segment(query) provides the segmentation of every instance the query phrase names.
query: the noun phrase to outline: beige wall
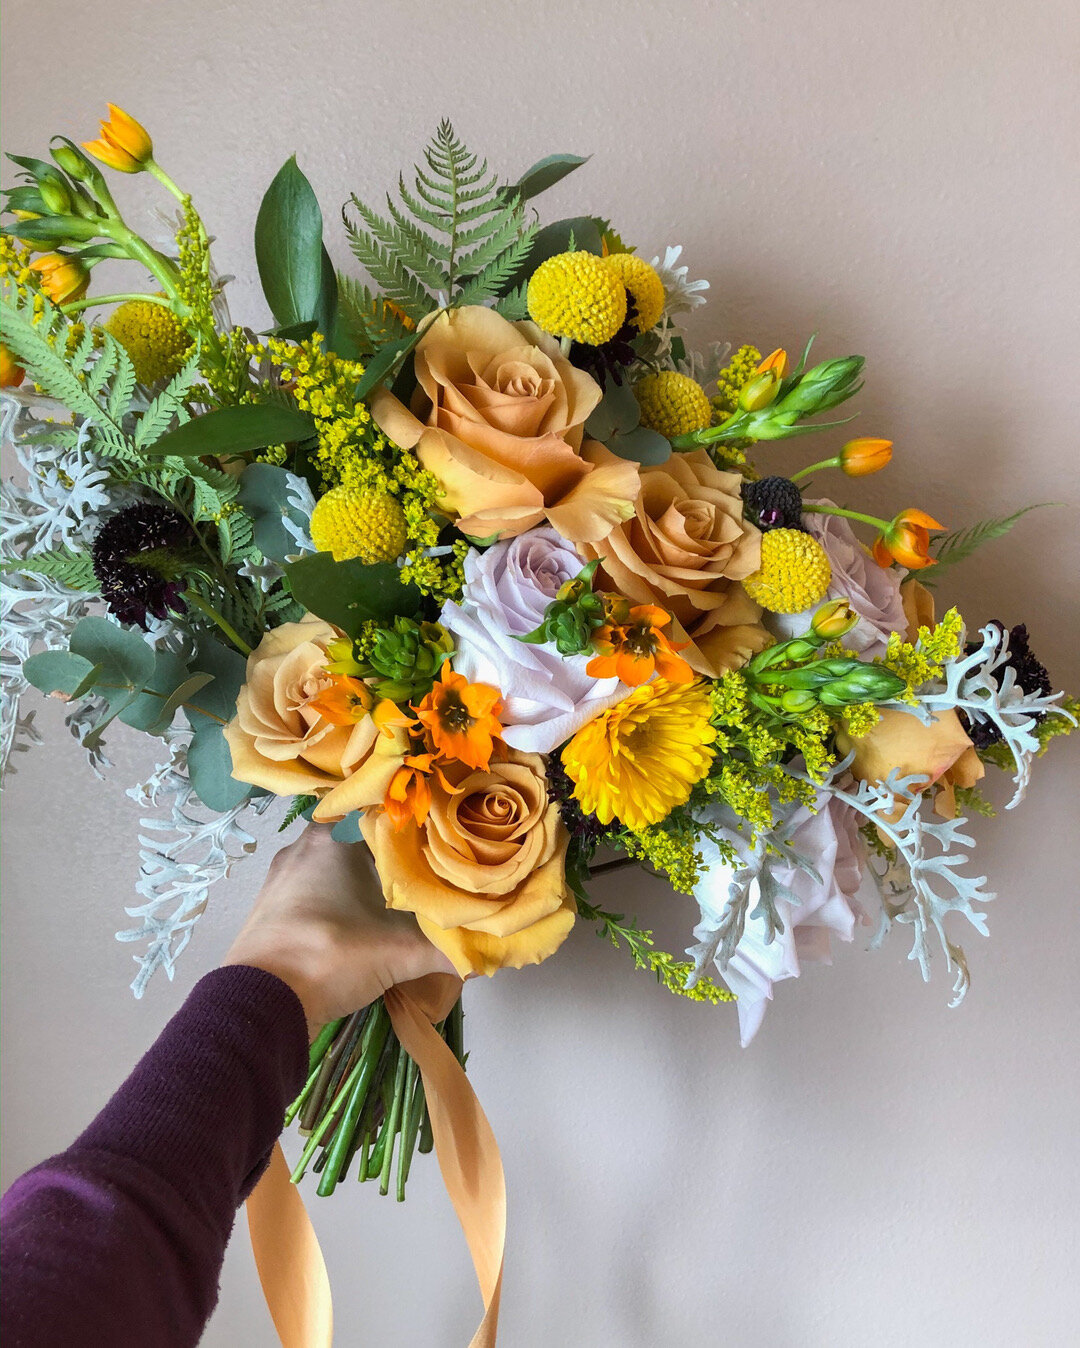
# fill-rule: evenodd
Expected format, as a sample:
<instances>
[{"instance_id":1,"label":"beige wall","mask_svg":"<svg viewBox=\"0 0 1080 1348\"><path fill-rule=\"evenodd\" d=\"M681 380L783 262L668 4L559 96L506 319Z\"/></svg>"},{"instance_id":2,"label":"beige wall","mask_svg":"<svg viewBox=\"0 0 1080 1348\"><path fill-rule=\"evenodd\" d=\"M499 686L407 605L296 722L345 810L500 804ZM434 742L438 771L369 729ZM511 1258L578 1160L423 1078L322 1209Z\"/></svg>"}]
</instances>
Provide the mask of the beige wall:
<instances>
[{"instance_id":1,"label":"beige wall","mask_svg":"<svg viewBox=\"0 0 1080 1348\"><path fill-rule=\"evenodd\" d=\"M1077 7L1074 0L890 0L502 3L149 3L6 0L3 63L4 148L40 154L51 131L87 136L106 97L148 122L168 170L193 190L214 234L237 318L261 324L250 237L260 193L284 157L296 149L332 220L348 191L388 187L442 114L508 173L555 149L594 153L592 162L544 201L545 212L604 211L646 253L677 241L714 289L697 337L796 346L815 328L823 355L859 350L869 358L861 428L896 440L893 468L854 491L874 510L918 504L953 525L1040 500L1071 500L984 553L946 587L971 619L1026 620L1052 674L1077 690L1078 257ZM1075 1341L1080 1169L1076 1154L1078 1087L1077 754L1063 748L1043 761L1025 807L975 831L996 890L989 943L969 938L975 986L964 1008L949 1013L945 978L924 988L899 936L878 954L846 949L835 967L782 986L753 1049L739 1051L733 1011L678 1004L583 929L542 969L468 990L472 1074L504 1148L512 1203L503 1323L507 1346L622 1348L691 1342L761 1348L1053 1345ZM111 940L131 899L137 811L123 789L152 760L146 745L118 734L112 780L96 783L47 707L48 745L27 756L5 800L4 1033L5 1181L68 1140L106 1098L200 973L222 956L266 863L247 863L213 899L172 985L157 981L141 1004L129 998L130 951ZM330 1203L311 1200L336 1289L340 1344L464 1344L477 1314L465 1253L431 1164L419 1163L404 1209L349 1187ZM264 1345L272 1340L242 1236L230 1253L209 1345ZM681 942L692 920L687 903L645 883L606 894ZM800 462L801 449L774 451L779 466Z\"/></svg>"}]
</instances>

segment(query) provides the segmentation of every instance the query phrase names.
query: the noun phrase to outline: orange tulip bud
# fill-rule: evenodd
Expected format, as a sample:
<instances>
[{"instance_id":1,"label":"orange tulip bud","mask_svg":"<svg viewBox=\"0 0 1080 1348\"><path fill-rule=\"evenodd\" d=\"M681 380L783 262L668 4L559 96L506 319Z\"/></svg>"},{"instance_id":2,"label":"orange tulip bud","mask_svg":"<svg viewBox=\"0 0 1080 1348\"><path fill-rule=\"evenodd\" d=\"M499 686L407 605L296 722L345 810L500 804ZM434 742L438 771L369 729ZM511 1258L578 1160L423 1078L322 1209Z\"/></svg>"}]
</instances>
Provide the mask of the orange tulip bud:
<instances>
[{"instance_id":1,"label":"orange tulip bud","mask_svg":"<svg viewBox=\"0 0 1080 1348\"><path fill-rule=\"evenodd\" d=\"M842 448L839 456L841 469L846 475L854 477L872 474L882 469L892 460L892 441L871 437L861 437L849 441Z\"/></svg>"},{"instance_id":2,"label":"orange tulip bud","mask_svg":"<svg viewBox=\"0 0 1080 1348\"><path fill-rule=\"evenodd\" d=\"M946 528L926 513L917 509L908 509L897 515L876 539L873 548L874 559L882 567L888 567L895 561L912 571L935 565L935 559L929 556L929 533Z\"/></svg>"},{"instance_id":3,"label":"orange tulip bud","mask_svg":"<svg viewBox=\"0 0 1080 1348\"><path fill-rule=\"evenodd\" d=\"M55 303L59 305L83 298L88 288L90 279L90 271L79 258L69 254L51 252L36 258L28 265L40 275L40 289Z\"/></svg>"},{"instance_id":4,"label":"orange tulip bud","mask_svg":"<svg viewBox=\"0 0 1080 1348\"><path fill-rule=\"evenodd\" d=\"M755 373L761 373L774 370L779 378L783 378L787 369L788 358L786 350L778 347L762 360L756 368Z\"/></svg>"},{"instance_id":5,"label":"orange tulip bud","mask_svg":"<svg viewBox=\"0 0 1080 1348\"><path fill-rule=\"evenodd\" d=\"M24 370L18 365L9 349L4 345L0 343L0 388L16 388L22 383L25 376Z\"/></svg>"},{"instance_id":6,"label":"orange tulip bud","mask_svg":"<svg viewBox=\"0 0 1080 1348\"><path fill-rule=\"evenodd\" d=\"M144 170L153 155L153 146L151 138L143 126L131 116L115 105L108 103L109 119L100 123L101 139L83 144L83 148L109 167L121 172L136 173Z\"/></svg>"}]
</instances>

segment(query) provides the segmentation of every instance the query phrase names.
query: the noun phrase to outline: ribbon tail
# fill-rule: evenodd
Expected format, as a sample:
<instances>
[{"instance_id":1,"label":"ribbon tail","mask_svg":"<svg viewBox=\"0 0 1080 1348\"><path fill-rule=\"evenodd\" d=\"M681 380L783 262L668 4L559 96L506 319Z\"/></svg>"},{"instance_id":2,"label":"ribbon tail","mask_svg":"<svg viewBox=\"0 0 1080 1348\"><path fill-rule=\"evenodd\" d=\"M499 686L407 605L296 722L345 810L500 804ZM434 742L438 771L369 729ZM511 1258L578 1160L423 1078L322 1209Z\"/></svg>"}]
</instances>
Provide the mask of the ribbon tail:
<instances>
[{"instance_id":1,"label":"ribbon tail","mask_svg":"<svg viewBox=\"0 0 1080 1348\"><path fill-rule=\"evenodd\" d=\"M251 1243L264 1296L283 1348L330 1348L333 1336L333 1316L330 1283L319 1243L299 1191L290 1181L290 1172L279 1142L275 1144L268 1168L247 1200L246 1209Z\"/></svg>"},{"instance_id":2,"label":"ribbon tail","mask_svg":"<svg viewBox=\"0 0 1080 1348\"><path fill-rule=\"evenodd\" d=\"M470 1348L495 1348L506 1236L506 1189L501 1157L491 1126L461 1065L410 992L413 988L423 1000L422 979L413 984L395 986L384 995L397 1039L419 1066L430 1116L435 1150L445 1185L467 1241L485 1307L483 1319L471 1341Z\"/></svg>"}]
</instances>

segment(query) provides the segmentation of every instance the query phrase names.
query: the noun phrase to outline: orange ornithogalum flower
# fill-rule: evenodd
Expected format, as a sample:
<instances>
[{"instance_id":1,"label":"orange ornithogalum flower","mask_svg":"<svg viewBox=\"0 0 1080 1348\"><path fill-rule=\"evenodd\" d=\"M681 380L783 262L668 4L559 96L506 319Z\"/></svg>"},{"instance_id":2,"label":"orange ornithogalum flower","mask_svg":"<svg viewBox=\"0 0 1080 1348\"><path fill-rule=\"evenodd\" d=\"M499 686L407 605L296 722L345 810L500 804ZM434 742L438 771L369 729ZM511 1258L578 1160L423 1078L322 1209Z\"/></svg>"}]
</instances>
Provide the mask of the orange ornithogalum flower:
<instances>
[{"instance_id":1,"label":"orange ornithogalum flower","mask_svg":"<svg viewBox=\"0 0 1080 1348\"><path fill-rule=\"evenodd\" d=\"M433 772L449 795L458 794L458 789L445 778L432 753L419 753L404 756L386 791L383 806L396 831L411 821L422 827L426 820L431 804L431 790L428 778Z\"/></svg>"},{"instance_id":2,"label":"orange ornithogalum flower","mask_svg":"<svg viewBox=\"0 0 1080 1348\"><path fill-rule=\"evenodd\" d=\"M90 272L81 259L75 256L58 252L51 252L41 255L30 262L30 268L39 273L41 291L57 305L73 302L83 297L89 286Z\"/></svg>"},{"instance_id":3,"label":"orange ornithogalum flower","mask_svg":"<svg viewBox=\"0 0 1080 1348\"><path fill-rule=\"evenodd\" d=\"M888 567L895 561L911 570L921 569L934 565L936 560L929 555L929 533L946 528L924 512L917 509L908 509L901 512L881 531L873 546L873 558L881 567Z\"/></svg>"},{"instance_id":4,"label":"orange ornithogalum flower","mask_svg":"<svg viewBox=\"0 0 1080 1348\"><path fill-rule=\"evenodd\" d=\"M143 126L121 108L109 103L109 119L100 123L101 136L98 140L84 143L83 148L109 167L122 172L135 173L143 171L153 156L153 146L151 138Z\"/></svg>"},{"instance_id":5,"label":"orange ornithogalum flower","mask_svg":"<svg viewBox=\"0 0 1080 1348\"><path fill-rule=\"evenodd\" d=\"M382 698L372 710L372 718L381 734L389 738L393 738L397 730L413 731L416 727L416 718L405 709L400 707L390 699Z\"/></svg>"},{"instance_id":6,"label":"orange ornithogalum flower","mask_svg":"<svg viewBox=\"0 0 1080 1348\"><path fill-rule=\"evenodd\" d=\"M631 607L622 599L608 604L608 622L596 632L592 642L598 654L587 664L586 673L597 678L617 677L628 686L635 687L647 682L655 674L671 683L691 682L695 676L691 666L676 653L690 642L673 645L662 629L671 622L671 615L658 606L642 605Z\"/></svg>"},{"instance_id":7,"label":"orange ornithogalum flower","mask_svg":"<svg viewBox=\"0 0 1080 1348\"><path fill-rule=\"evenodd\" d=\"M787 368L788 358L786 350L778 347L762 360L756 368L755 373L762 373L768 371L775 371L779 378L783 378Z\"/></svg>"},{"instance_id":8,"label":"orange ornithogalum flower","mask_svg":"<svg viewBox=\"0 0 1080 1348\"><path fill-rule=\"evenodd\" d=\"M10 350L4 345L0 343L0 388L12 388L17 387L22 383L25 376L24 370L19 366Z\"/></svg>"},{"instance_id":9,"label":"orange ornithogalum flower","mask_svg":"<svg viewBox=\"0 0 1080 1348\"><path fill-rule=\"evenodd\" d=\"M892 441L873 437L860 437L847 442L842 448L839 455L840 467L846 475L855 477L872 474L886 467L891 460L892 454Z\"/></svg>"},{"instance_id":10,"label":"orange ornithogalum flower","mask_svg":"<svg viewBox=\"0 0 1080 1348\"><path fill-rule=\"evenodd\" d=\"M329 685L308 705L332 725L347 726L357 723L371 709L374 699L370 690L360 679L342 674L329 674Z\"/></svg>"},{"instance_id":11,"label":"orange ornithogalum flower","mask_svg":"<svg viewBox=\"0 0 1080 1348\"><path fill-rule=\"evenodd\" d=\"M487 770L502 727L498 718L502 709L501 695L496 687L481 683L469 683L464 676L453 672L449 663L443 663L439 680L415 709L437 754L446 759L456 760L474 769Z\"/></svg>"}]
</instances>

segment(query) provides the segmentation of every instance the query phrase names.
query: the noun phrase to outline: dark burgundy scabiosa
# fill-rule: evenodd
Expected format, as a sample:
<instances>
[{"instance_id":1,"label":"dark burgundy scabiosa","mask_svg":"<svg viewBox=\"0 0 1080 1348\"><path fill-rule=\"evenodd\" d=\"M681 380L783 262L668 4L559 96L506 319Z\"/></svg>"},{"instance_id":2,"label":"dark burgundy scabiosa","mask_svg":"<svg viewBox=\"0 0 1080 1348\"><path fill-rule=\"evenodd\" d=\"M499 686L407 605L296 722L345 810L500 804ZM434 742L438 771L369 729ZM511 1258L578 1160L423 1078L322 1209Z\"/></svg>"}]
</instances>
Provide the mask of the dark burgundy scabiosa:
<instances>
[{"instance_id":1,"label":"dark burgundy scabiosa","mask_svg":"<svg viewBox=\"0 0 1080 1348\"><path fill-rule=\"evenodd\" d=\"M804 529L802 522L802 495L795 483L781 476L768 476L757 481L743 483L741 492L747 517L763 531L775 529Z\"/></svg>"},{"instance_id":2,"label":"dark burgundy scabiosa","mask_svg":"<svg viewBox=\"0 0 1080 1348\"><path fill-rule=\"evenodd\" d=\"M183 586L180 573L193 540L191 527L181 514L169 507L149 502L138 502L121 510L106 521L94 539L91 549L93 568L107 606L120 622L147 628L149 615L162 620L171 611L184 614L186 606L180 596Z\"/></svg>"},{"instance_id":3,"label":"dark burgundy scabiosa","mask_svg":"<svg viewBox=\"0 0 1080 1348\"><path fill-rule=\"evenodd\" d=\"M1031 650L1026 624L1018 624L1007 630L999 620L991 620L990 625L1008 632L1008 657L999 670L1003 673L1005 668L1013 668L1017 684L1026 693L1048 695L1054 690L1048 672ZM967 731L976 749L986 748L1000 740L1002 736L996 724L990 720L967 726ZM982 644L975 642L967 645L967 652L971 653ZM1045 718L1045 713L1036 713L1033 718L1039 722Z\"/></svg>"}]
</instances>

